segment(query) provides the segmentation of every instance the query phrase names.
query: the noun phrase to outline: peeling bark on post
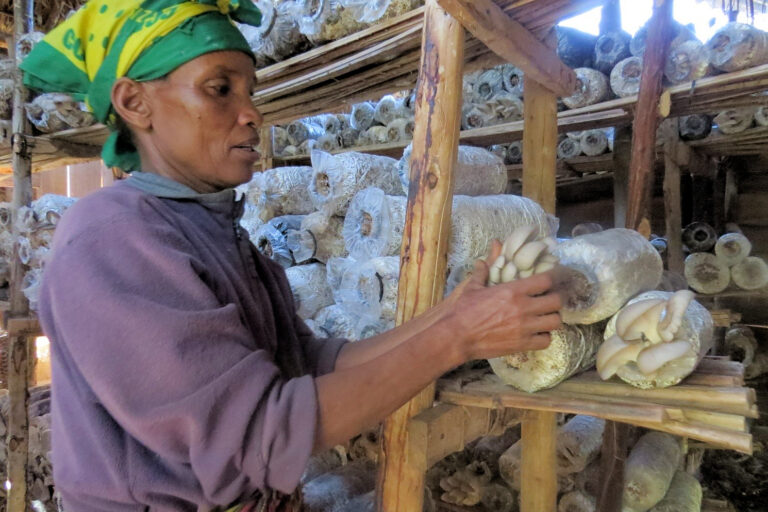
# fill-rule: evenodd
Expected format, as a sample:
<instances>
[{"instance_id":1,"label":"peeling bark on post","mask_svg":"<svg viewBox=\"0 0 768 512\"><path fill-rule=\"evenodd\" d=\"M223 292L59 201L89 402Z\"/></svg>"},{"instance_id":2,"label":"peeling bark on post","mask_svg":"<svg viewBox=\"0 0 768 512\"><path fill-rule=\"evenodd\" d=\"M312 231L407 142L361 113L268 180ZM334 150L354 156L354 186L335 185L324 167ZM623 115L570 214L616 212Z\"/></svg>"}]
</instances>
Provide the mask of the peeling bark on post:
<instances>
[{"instance_id":1,"label":"peeling bark on post","mask_svg":"<svg viewBox=\"0 0 768 512\"><path fill-rule=\"evenodd\" d=\"M406 223L401 250L401 267L398 297L397 323L401 324L432 307L443 298L450 228L453 187L453 168L456 162L458 147L464 42L464 31L461 25L438 5L436 0L427 0L426 6L417 99ZM423 504L424 472L409 457L408 426L412 417L433 404L435 388L433 383L388 418L384 425L378 482L377 507L378 512L421 512Z\"/></svg>"},{"instance_id":2,"label":"peeling bark on post","mask_svg":"<svg viewBox=\"0 0 768 512\"><path fill-rule=\"evenodd\" d=\"M649 203L650 184L654 174L656 132L659 121L659 101L661 96L663 70L672 28L672 0L655 0L653 13L649 27L640 86L633 129L632 154L630 166L627 217L626 227L637 230L644 234L650 234Z\"/></svg>"},{"instance_id":3,"label":"peeling bark on post","mask_svg":"<svg viewBox=\"0 0 768 512\"><path fill-rule=\"evenodd\" d=\"M7 474L12 486L7 495L7 511L12 512L25 512L27 508L28 424L29 336L27 332L9 332L9 351L8 386L10 407L7 438ZM28 92L22 84L21 71L15 67L14 74L15 87L13 102L13 116L12 123L13 133L12 158L14 187L12 204L14 218L21 206L29 205L32 197L31 168L31 159L27 150L24 136L30 132L24 105L28 98ZM29 315L29 305L21 290L24 268L18 256L18 242L14 247L14 254L11 264L10 295L10 310L5 317L7 322L9 318L25 317ZM32 29L32 0L14 0L14 31L16 40L22 35ZM18 240L17 222L13 221L13 237Z\"/></svg>"},{"instance_id":4,"label":"peeling bark on post","mask_svg":"<svg viewBox=\"0 0 768 512\"><path fill-rule=\"evenodd\" d=\"M665 141L664 154L664 166L665 172L663 186L664 195L667 248L667 267L671 271L683 274L684 270L684 262L682 242L681 176L680 167L677 161L677 145L680 143L675 129L674 133L670 133Z\"/></svg>"}]
</instances>

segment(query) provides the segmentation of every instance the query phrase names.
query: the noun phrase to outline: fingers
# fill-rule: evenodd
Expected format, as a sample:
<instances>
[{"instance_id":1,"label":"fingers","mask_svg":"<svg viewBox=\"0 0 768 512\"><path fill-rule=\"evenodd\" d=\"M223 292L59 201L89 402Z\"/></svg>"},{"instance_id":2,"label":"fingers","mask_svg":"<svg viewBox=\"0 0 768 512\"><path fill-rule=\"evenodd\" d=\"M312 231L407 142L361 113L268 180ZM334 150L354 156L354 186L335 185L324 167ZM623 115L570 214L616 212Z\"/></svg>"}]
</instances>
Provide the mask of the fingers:
<instances>
[{"instance_id":1,"label":"fingers","mask_svg":"<svg viewBox=\"0 0 768 512\"><path fill-rule=\"evenodd\" d=\"M551 342L551 335L547 332L545 333L540 333L529 337L526 350L543 350L549 346Z\"/></svg>"},{"instance_id":2,"label":"fingers","mask_svg":"<svg viewBox=\"0 0 768 512\"><path fill-rule=\"evenodd\" d=\"M546 273L538 274L524 279L501 285L500 286L509 286L514 287L515 291L527 295L534 296L542 294L551 289L552 285L552 275L547 271Z\"/></svg>"},{"instance_id":3,"label":"fingers","mask_svg":"<svg viewBox=\"0 0 768 512\"><path fill-rule=\"evenodd\" d=\"M476 284L482 287L486 285L488 279L489 273L489 264L485 261L481 260L477 260L474 265L474 269L469 279L470 283Z\"/></svg>"},{"instance_id":4,"label":"fingers","mask_svg":"<svg viewBox=\"0 0 768 512\"><path fill-rule=\"evenodd\" d=\"M485 263L490 267L493 263L501 254L503 246L499 240L494 239L491 243L491 248L488 256L485 260Z\"/></svg>"},{"instance_id":5,"label":"fingers","mask_svg":"<svg viewBox=\"0 0 768 512\"><path fill-rule=\"evenodd\" d=\"M528 320L526 327L530 332L537 333L547 333L562 327L562 323L560 315L557 313L551 313L549 314L533 317Z\"/></svg>"},{"instance_id":6,"label":"fingers","mask_svg":"<svg viewBox=\"0 0 768 512\"><path fill-rule=\"evenodd\" d=\"M530 312L537 315L544 315L559 311L562 307L562 297L556 293L547 293L543 295L530 298L529 309Z\"/></svg>"}]
</instances>

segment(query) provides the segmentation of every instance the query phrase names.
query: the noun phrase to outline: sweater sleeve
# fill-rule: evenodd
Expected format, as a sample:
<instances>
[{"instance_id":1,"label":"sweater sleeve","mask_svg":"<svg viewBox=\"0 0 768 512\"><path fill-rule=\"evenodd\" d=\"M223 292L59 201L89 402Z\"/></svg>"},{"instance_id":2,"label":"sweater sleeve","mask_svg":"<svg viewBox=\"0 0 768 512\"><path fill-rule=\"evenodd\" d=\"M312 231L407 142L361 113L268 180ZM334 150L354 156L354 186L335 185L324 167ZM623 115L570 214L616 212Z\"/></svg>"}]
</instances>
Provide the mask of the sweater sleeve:
<instances>
[{"instance_id":1,"label":"sweater sleeve","mask_svg":"<svg viewBox=\"0 0 768 512\"><path fill-rule=\"evenodd\" d=\"M103 407L125 431L163 459L190 465L210 502L226 504L254 490L270 488L286 493L293 492L312 452L317 421L317 397L313 376L285 379L266 350L255 350L234 304L220 304L208 285L190 244L169 225L115 218L57 242L45 275L41 297L41 320L53 343L61 343Z\"/></svg>"},{"instance_id":2,"label":"sweater sleeve","mask_svg":"<svg viewBox=\"0 0 768 512\"><path fill-rule=\"evenodd\" d=\"M295 314L295 329L300 341L306 359L310 366L310 370L314 376L318 377L333 372L335 367L336 361L342 349L348 340L341 338L317 338L311 330L299 316Z\"/></svg>"}]
</instances>

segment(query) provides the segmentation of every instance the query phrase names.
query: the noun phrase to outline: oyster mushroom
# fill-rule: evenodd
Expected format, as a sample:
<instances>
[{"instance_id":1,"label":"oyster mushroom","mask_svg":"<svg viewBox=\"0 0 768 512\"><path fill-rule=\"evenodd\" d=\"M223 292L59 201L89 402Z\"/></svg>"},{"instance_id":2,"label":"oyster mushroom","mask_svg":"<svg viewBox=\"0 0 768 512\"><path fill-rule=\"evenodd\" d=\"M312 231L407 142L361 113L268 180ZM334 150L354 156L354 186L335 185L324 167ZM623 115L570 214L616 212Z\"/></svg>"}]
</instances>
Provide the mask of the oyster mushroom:
<instances>
[{"instance_id":1,"label":"oyster mushroom","mask_svg":"<svg viewBox=\"0 0 768 512\"><path fill-rule=\"evenodd\" d=\"M711 347L713 334L713 324L711 316L707 310L692 298L691 292L683 290L673 293L659 291L646 292L637 297L609 321L604 334L605 341L598 352L597 369L601 378L606 379L616 375L629 384L644 389L666 387L676 384L691 373Z\"/></svg>"}]
</instances>

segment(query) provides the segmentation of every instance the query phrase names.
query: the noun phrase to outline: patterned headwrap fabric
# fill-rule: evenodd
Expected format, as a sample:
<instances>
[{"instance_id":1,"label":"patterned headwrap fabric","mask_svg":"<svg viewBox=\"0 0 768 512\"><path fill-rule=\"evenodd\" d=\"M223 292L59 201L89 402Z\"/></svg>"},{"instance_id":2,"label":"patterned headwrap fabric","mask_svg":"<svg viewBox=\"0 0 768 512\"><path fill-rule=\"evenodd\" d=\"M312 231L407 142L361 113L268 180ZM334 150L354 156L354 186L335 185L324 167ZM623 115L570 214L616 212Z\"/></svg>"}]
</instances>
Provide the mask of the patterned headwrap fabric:
<instances>
[{"instance_id":1,"label":"patterned headwrap fabric","mask_svg":"<svg viewBox=\"0 0 768 512\"><path fill-rule=\"evenodd\" d=\"M117 130L115 113L111 104L111 89L117 79L124 76L137 81L147 81L162 78L181 65L206 53L223 50L239 50L253 56L250 46L231 20L258 26L261 21L261 13L250 0L89 0L82 8L47 34L22 63L25 85L32 89L45 92L63 92L87 103L98 121L105 123L113 130L101 153L105 163L130 172L140 168L139 156L129 136Z\"/></svg>"}]
</instances>

